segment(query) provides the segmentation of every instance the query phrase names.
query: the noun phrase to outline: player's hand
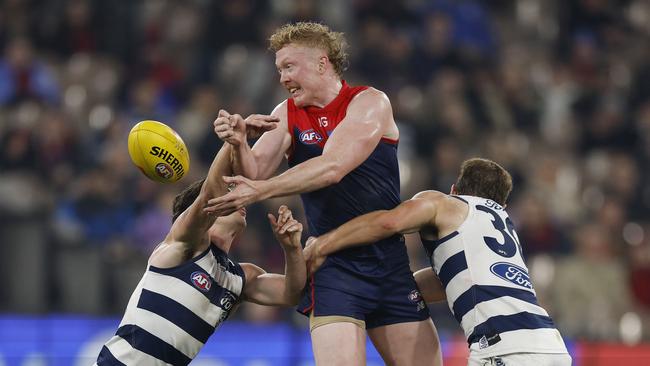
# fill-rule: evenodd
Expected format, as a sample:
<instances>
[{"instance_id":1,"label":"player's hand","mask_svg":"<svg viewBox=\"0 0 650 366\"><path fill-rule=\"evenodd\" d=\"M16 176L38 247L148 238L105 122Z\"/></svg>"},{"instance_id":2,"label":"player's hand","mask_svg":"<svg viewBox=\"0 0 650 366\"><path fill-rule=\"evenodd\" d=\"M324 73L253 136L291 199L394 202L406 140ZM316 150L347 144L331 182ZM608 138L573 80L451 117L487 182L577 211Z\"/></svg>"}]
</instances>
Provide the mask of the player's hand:
<instances>
[{"instance_id":1,"label":"player's hand","mask_svg":"<svg viewBox=\"0 0 650 366\"><path fill-rule=\"evenodd\" d=\"M327 257L327 256L320 254L320 245L319 238L315 237L309 237L306 242L306 246L303 250L303 255L307 264L308 276L314 274L322 265Z\"/></svg>"},{"instance_id":2,"label":"player's hand","mask_svg":"<svg viewBox=\"0 0 650 366\"><path fill-rule=\"evenodd\" d=\"M245 119L247 138L258 138L265 132L272 130L276 128L280 120L278 117L270 115L252 114Z\"/></svg>"},{"instance_id":3,"label":"player's hand","mask_svg":"<svg viewBox=\"0 0 650 366\"><path fill-rule=\"evenodd\" d=\"M217 118L213 123L214 131L220 139L234 146L239 146L244 143L247 143L246 134L247 134L246 123L240 115L236 114L231 114L223 109L220 110Z\"/></svg>"},{"instance_id":4,"label":"player's hand","mask_svg":"<svg viewBox=\"0 0 650 366\"><path fill-rule=\"evenodd\" d=\"M292 213L284 204L278 208L278 215L277 219L270 213L267 215L271 224L274 234L279 243L285 247L292 248L301 248L301 243L300 241L303 228L302 224L292 217Z\"/></svg>"},{"instance_id":5,"label":"player's hand","mask_svg":"<svg viewBox=\"0 0 650 366\"><path fill-rule=\"evenodd\" d=\"M211 215L220 216L224 216L257 201L261 200L260 181L254 181L241 176L230 177L225 175L223 179L229 186L234 184L234 189L225 195L215 198L209 200L207 204L204 208L204 212Z\"/></svg>"}]
</instances>

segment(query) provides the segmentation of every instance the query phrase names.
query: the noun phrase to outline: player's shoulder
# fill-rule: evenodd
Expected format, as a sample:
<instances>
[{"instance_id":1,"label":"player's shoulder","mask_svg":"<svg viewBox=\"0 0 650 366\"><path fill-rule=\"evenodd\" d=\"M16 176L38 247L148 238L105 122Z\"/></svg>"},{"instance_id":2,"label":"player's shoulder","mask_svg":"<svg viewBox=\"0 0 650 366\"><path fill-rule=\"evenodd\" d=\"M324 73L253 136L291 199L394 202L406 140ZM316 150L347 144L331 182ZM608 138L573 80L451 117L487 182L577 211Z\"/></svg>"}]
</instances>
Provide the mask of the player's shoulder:
<instances>
[{"instance_id":1,"label":"player's shoulder","mask_svg":"<svg viewBox=\"0 0 650 366\"><path fill-rule=\"evenodd\" d=\"M435 190L426 190L418 193L413 196L413 199L419 199L426 200L439 201L445 199L449 197L449 195L439 191Z\"/></svg>"},{"instance_id":2,"label":"player's shoulder","mask_svg":"<svg viewBox=\"0 0 650 366\"><path fill-rule=\"evenodd\" d=\"M437 211L441 211L455 210L460 209L467 206L467 204L451 195L435 190L427 190L417 193L414 197L413 195L413 200L423 201L433 207L435 206Z\"/></svg>"},{"instance_id":3,"label":"player's shoulder","mask_svg":"<svg viewBox=\"0 0 650 366\"><path fill-rule=\"evenodd\" d=\"M276 106L271 113L271 115L281 118L287 116L287 110L289 103L289 99L285 99Z\"/></svg>"},{"instance_id":4,"label":"player's shoulder","mask_svg":"<svg viewBox=\"0 0 650 366\"><path fill-rule=\"evenodd\" d=\"M350 105L359 108L364 111L371 109L376 110L382 112L390 112L391 108L391 104L389 99L387 95L382 91L378 89L372 87L368 87L368 88L356 94L351 100Z\"/></svg>"},{"instance_id":5,"label":"player's shoulder","mask_svg":"<svg viewBox=\"0 0 650 366\"><path fill-rule=\"evenodd\" d=\"M385 92L376 88L371 86L367 86L362 90L357 93L354 98L364 98L373 99L371 98L378 99L388 99L388 98Z\"/></svg>"}]
</instances>

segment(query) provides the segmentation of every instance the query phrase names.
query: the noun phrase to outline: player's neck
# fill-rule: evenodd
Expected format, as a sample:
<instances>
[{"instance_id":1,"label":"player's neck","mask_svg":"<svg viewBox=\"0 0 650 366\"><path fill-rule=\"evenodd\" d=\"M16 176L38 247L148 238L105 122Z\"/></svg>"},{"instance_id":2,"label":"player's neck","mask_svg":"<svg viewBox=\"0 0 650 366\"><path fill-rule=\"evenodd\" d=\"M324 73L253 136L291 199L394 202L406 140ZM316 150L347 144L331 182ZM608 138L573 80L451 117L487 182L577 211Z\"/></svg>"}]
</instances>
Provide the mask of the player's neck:
<instances>
[{"instance_id":1,"label":"player's neck","mask_svg":"<svg viewBox=\"0 0 650 366\"><path fill-rule=\"evenodd\" d=\"M338 96L340 92L342 87L342 80L336 77L326 78L322 87L315 96L314 101L309 105L322 108L330 103Z\"/></svg>"}]
</instances>

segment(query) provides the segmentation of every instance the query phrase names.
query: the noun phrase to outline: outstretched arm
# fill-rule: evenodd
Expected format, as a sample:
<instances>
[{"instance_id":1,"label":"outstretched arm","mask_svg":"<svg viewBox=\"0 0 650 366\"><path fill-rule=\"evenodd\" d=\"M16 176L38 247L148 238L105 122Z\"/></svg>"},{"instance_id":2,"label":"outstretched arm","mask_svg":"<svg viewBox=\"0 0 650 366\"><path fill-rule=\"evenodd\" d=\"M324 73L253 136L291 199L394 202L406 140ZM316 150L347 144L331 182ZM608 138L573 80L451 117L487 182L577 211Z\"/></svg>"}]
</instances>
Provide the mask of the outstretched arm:
<instances>
[{"instance_id":1,"label":"outstretched arm","mask_svg":"<svg viewBox=\"0 0 650 366\"><path fill-rule=\"evenodd\" d=\"M302 224L293 219L291 211L284 205L279 208L277 220L272 214L268 215L274 233L285 253L285 275L267 273L258 266L249 263L241 264L246 274L246 285L244 291L244 300L264 305L275 305L292 306L297 304L306 280L306 267L302 252L302 248L300 240L302 232Z\"/></svg>"},{"instance_id":2,"label":"outstretched arm","mask_svg":"<svg viewBox=\"0 0 650 366\"><path fill-rule=\"evenodd\" d=\"M231 145L224 144L213 161L197 196L191 205L174 221L168 234L150 257L150 264L165 268L177 265L187 259L187 254L195 252L208 245L205 234L216 218L216 215L209 215L202 210L209 198L221 195L228 191L221 177L225 174L231 174L230 163L230 153Z\"/></svg>"},{"instance_id":3,"label":"outstretched arm","mask_svg":"<svg viewBox=\"0 0 650 366\"><path fill-rule=\"evenodd\" d=\"M439 200L446 196L440 192L434 191L419 192L414 198L403 202L392 210L384 210L376 211L357 217L334 230L317 238L310 238L304 251L306 260L308 261L311 274L315 271L329 254L358 245L372 243L398 233L404 234L415 232L426 226L434 226Z\"/></svg>"},{"instance_id":4,"label":"outstretched arm","mask_svg":"<svg viewBox=\"0 0 650 366\"><path fill-rule=\"evenodd\" d=\"M223 195L227 192L227 188L221 177L225 175L231 174L230 155L231 145L226 143L221 148L212 163L208 171L206 178L196 199L177 219L173 224L170 232L167 237L173 241L185 243L191 246L198 244L208 229L213 223L217 216L208 214L203 210L209 199Z\"/></svg>"},{"instance_id":5,"label":"outstretched arm","mask_svg":"<svg viewBox=\"0 0 650 366\"><path fill-rule=\"evenodd\" d=\"M389 135L397 138L397 133L392 115L392 111L389 100L384 93L374 89L369 89L357 95L349 105L346 116L336 128L325 145L322 155L308 160L290 169L279 175L264 181L254 181L240 176L236 177L224 177L227 183L237 184L237 188L228 194L210 201L210 206L207 210L218 214L231 212L246 205L269 198L290 195L312 191L337 183L346 175L367 159L374 150L383 136Z\"/></svg>"}]
</instances>

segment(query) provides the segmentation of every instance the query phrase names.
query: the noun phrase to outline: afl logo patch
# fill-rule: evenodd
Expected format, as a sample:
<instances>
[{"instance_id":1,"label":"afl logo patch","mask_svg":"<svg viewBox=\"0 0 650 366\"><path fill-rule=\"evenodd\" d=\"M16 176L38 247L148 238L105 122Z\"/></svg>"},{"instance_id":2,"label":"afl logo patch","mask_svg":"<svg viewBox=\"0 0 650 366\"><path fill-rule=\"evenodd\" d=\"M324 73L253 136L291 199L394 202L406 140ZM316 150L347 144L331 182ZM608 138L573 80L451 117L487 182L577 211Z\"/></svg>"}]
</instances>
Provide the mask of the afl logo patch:
<instances>
[{"instance_id":1,"label":"afl logo patch","mask_svg":"<svg viewBox=\"0 0 650 366\"><path fill-rule=\"evenodd\" d=\"M191 280L195 287L204 292L208 292L210 290L212 282L209 276L203 272L197 271L196 271L191 274Z\"/></svg>"},{"instance_id":2,"label":"afl logo patch","mask_svg":"<svg viewBox=\"0 0 650 366\"><path fill-rule=\"evenodd\" d=\"M173 172L172 167L165 163L160 162L162 163L158 163L155 167L155 170L157 175L164 179L169 179L173 176Z\"/></svg>"},{"instance_id":3,"label":"afl logo patch","mask_svg":"<svg viewBox=\"0 0 650 366\"><path fill-rule=\"evenodd\" d=\"M408 296L410 301L414 302L418 302L422 300L422 297L419 291L417 290L412 290Z\"/></svg>"},{"instance_id":4,"label":"afl logo patch","mask_svg":"<svg viewBox=\"0 0 650 366\"><path fill-rule=\"evenodd\" d=\"M322 138L318 133L312 129L310 129L300 133L299 138L300 142L308 145L315 144L322 140Z\"/></svg>"},{"instance_id":5,"label":"afl logo patch","mask_svg":"<svg viewBox=\"0 0 650 366\"><path fill-rule=\"evenodd\" d=\"M522 287L532 290L533 288L530 278L526 270L520 267L510 263L503 262L499 262L494 264L490 267L490 271L497 276L509 282Z\"/></svg>"}]
</instances>

